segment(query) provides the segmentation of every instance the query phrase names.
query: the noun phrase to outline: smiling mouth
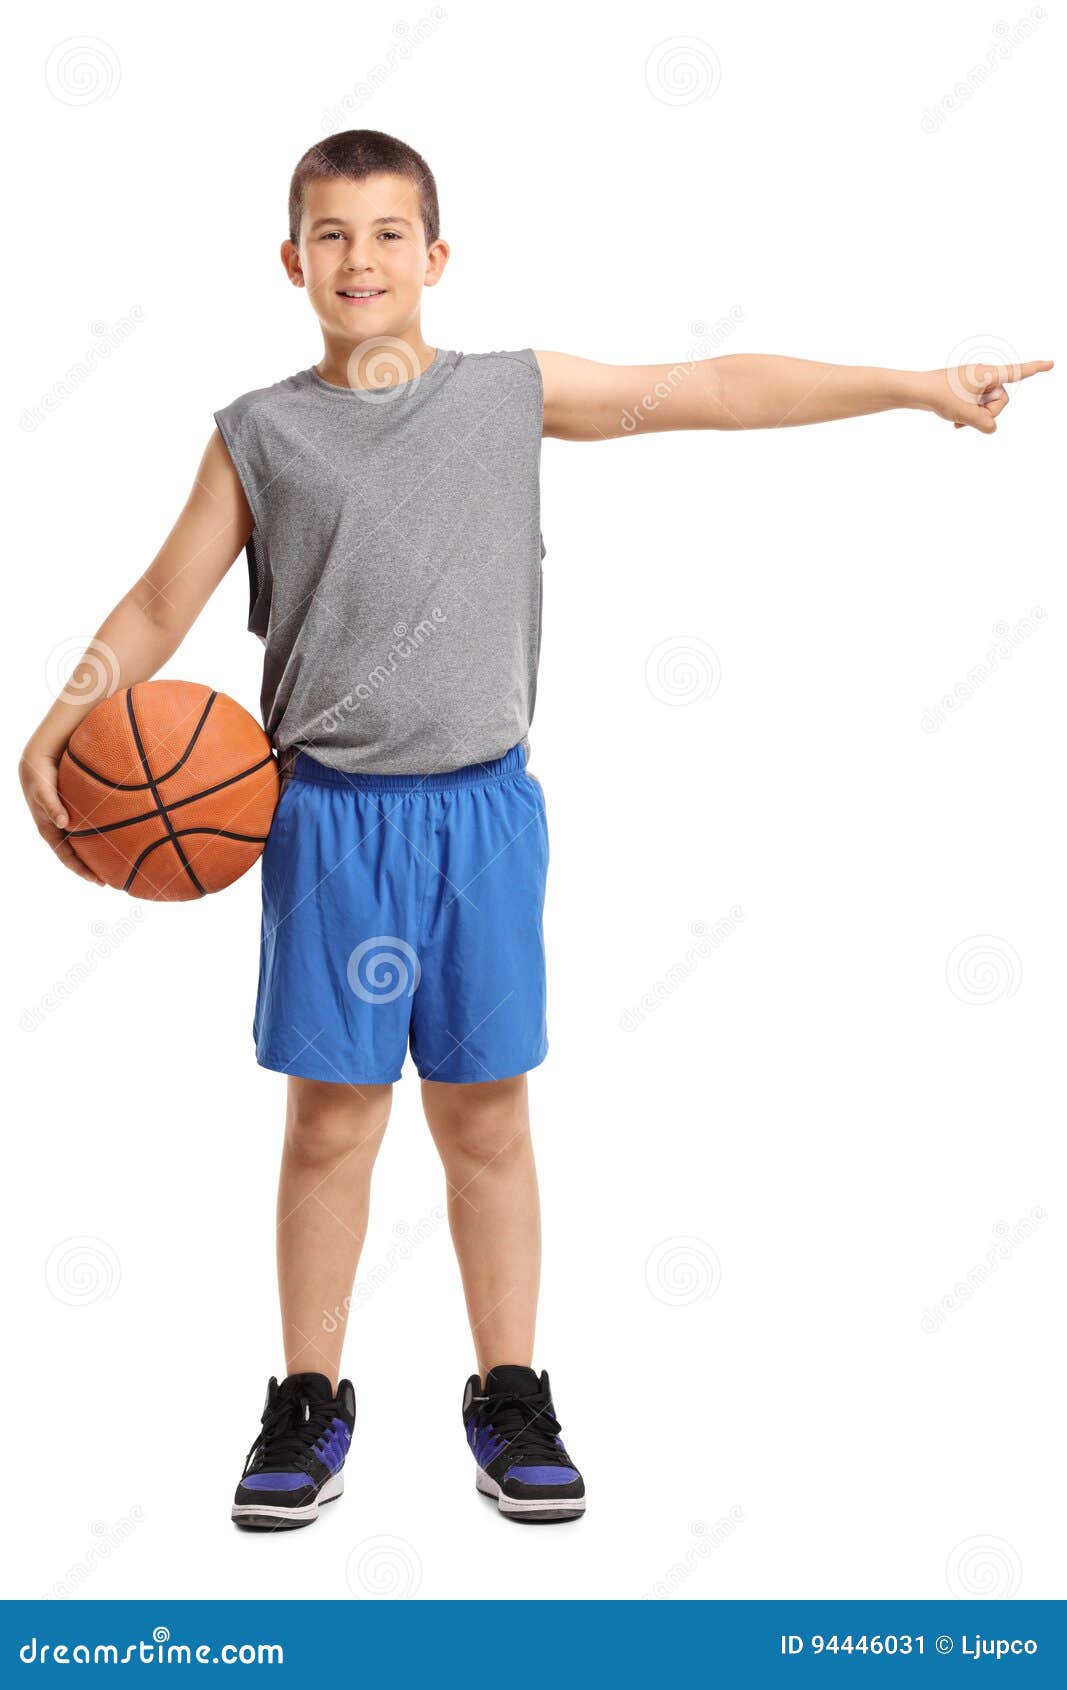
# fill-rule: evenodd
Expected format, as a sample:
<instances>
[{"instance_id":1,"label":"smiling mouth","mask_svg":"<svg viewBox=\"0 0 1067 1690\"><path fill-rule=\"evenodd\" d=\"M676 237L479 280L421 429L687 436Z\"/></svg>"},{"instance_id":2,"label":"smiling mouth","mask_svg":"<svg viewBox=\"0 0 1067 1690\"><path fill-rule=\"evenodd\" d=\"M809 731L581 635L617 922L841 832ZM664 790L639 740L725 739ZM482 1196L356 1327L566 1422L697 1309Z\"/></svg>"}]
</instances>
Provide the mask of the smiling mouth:
<instances>
[{"instance_id":1,"label":"smiling mouth","mask_svg":"<svg viewBox=\"0 0 1067 1690\"><path fill-rule=\"evenodd\" d=\"M360 289L356 290L338 290L338 296L352 302L363 302L383 296L386 290L382 289Z\"/></svg>"}]
</instances>

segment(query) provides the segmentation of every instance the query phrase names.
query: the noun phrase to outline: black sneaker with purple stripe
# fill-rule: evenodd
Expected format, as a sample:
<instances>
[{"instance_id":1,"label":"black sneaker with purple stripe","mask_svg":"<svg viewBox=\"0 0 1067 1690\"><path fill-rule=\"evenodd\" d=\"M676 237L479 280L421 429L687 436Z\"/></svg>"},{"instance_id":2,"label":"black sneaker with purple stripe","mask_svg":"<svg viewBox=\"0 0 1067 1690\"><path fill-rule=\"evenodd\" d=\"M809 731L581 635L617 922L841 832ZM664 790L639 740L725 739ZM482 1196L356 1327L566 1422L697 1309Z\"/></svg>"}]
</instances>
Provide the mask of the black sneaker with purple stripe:
<instances>
[{"instance_id":1,"label":"black sneaker with purple stripe","mask_svg":"<svg viewBox=\"0 0 1067 1690\"><path fill-rule=\"evenodd\" d=\"M549 1376L524 1366L502 1365L490 1369L483 1392L479 1374L468 1379L463 1398L463 1417L468 1443L477 1463L476 1482L478 1490L495 1499L500 1511L512 1518L535 1522L571 1520L585 1511L585 1485L560 1438L560 1426L554 1415Z\"/></svg>"},{"instance_id":2,"label":"black sneaker with purple stripe","mask_svg":"<svg viewBox=\"0 0 1067 1690\"><path fill-rule=\"evenodd\" d=\"M350 1445L356 1413L355 1394L351 1380L341 1380L335 1394L329 1380L317 1372L289 1375L280 1385L275 1377L270 1378L262 1418L262 1428L247 1457L230 1516L236 1524L251 1530L293 1529L314 1522L321 1504L337 1499L343 1492L343 1467Z\"/></svg>"}]
</instances>

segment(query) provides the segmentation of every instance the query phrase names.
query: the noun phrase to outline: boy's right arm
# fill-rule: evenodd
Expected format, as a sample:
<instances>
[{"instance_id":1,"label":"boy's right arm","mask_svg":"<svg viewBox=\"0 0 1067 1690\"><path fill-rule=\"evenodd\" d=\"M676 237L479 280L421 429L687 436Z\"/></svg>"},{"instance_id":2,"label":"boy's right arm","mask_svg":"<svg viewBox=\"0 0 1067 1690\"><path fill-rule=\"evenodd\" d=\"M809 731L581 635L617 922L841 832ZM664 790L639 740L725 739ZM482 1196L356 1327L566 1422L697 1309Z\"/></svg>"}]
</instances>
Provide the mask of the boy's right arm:
<instances>
[{"instance_id":1,"label":"boy's right arm","mask_svg":"<svg viewBox=\"0 0 1067 1690\"><path fill-rule=\"evenodd\" d=\"M150 678L170 659L220 581L247 543L255 523L239 479L218 429L210 438L185 505L157 557L104 620L59 697L31 735L20 757L19 774L24 794L41 836L64 864L89 882L104 884L79 858L63 834L68 822L57 788L58 765L73 731L102 698ZM107 685L98 685L102 664Z\"/></svg>"}]
</instances>

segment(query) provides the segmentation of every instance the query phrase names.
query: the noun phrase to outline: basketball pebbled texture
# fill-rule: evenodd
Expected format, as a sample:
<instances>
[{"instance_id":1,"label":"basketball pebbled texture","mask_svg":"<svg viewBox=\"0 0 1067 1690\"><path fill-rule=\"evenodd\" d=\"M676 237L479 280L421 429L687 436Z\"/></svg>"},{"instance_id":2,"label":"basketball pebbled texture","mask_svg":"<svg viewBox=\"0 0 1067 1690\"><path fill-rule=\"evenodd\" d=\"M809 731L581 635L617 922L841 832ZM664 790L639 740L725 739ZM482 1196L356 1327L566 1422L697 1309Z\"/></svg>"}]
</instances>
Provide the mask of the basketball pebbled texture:
<instances>
[{"instance_id":1,"label":"basketball pebbled texture","mask_svg":"<svg viewBox=\"0 0 1067 1690\"><path fill-rule=\"evenodd\" d=\"M69 819L66 836L79 857L108 884L141 899L182 902L222 890L243 875L258 859L266 842L279 792L279 770L267 736L258 722L230 697L198 683L162 679L137 684L104 700L78 725L60 761L58 788Z\"/></svg>"}]
</instances>

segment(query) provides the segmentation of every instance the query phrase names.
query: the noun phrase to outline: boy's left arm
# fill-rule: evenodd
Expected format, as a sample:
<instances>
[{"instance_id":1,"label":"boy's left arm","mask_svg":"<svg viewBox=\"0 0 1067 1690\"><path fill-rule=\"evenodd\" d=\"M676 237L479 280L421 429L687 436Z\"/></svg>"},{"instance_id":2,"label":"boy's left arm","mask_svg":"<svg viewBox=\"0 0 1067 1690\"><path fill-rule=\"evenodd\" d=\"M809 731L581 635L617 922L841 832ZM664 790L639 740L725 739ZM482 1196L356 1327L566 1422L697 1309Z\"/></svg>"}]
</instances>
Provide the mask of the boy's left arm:
<instances>
[{"instance_id":1,"label":"boy's left arm","mask_svg":"<svg viewBox=\"0 0 1067 1690\"><path fill-rule=\"evenodd\" d=\"M1052 368L1047 359L1012 365L979 364L922 372L822 363L775 355L743 354L657 365L609 365L557 352L537 351L544 387L544 436L581 441L683 429L761 429L823 422L900 408L930 411L959 427L970 426L984 433L995 433L996 417L1008 402L1007 385Z\"/></svg>"}]
</instances>

